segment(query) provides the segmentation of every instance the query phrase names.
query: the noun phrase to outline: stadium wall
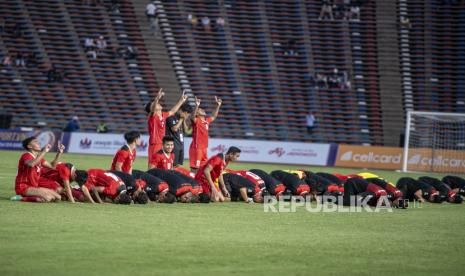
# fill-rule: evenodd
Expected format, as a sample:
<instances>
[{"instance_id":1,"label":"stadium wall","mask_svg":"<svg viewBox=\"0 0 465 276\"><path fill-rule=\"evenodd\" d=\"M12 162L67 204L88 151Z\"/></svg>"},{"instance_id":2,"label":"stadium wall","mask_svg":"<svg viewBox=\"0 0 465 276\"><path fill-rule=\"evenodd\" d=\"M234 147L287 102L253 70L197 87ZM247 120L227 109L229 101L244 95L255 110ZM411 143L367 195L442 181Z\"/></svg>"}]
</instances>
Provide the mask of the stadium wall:
<instances>
[{"instance_id":1,"label":"stadium wall","mask_svg":"<svg viewBox=\"0 0 465 276\"><path fill-rule=\"evenodd\" d=\"M238 146L242 151L240 161L250 162L288 164L321 166L330 166L375 169L398 170L402 169L403 147L360 146L313 143L302 143L271 141L229 139L222 139L210 138L209 143L208 156L227 151L230 146ZM40 145L51 144L55 148L58 140L66 146L66 152L70 153L89 154L114 155L119 148L125 144L123 134L105 134L81 132L66 133L59 131L38 130L30 131L0 129L0 149L9 150L22 150L21 140L33 135L39 138ZM446 150L436 151L433 159L430 149L420 149L410 149L408 164L410 168L417 171L428 171L433 164L436 171L452 171L465 173L465 159L456 151ZM147 157L148 135L142 135L141 144L138 148L138 156ZM186 138L184 152L186 160L188 158L189 146L192 138Z\"/></svg>"}]
</instances>

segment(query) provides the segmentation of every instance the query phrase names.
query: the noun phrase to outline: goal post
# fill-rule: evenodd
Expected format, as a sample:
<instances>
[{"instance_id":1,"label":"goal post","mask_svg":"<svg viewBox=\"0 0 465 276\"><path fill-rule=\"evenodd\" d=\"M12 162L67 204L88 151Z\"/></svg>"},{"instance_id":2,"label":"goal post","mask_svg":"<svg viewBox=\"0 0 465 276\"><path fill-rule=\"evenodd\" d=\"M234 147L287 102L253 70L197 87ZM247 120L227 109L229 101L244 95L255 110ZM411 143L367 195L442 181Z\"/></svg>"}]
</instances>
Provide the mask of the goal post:
<instances>
[{"instance_id":1,"label":"goal post","mask_svg":"<svg viewBox=\"0 0 465 276\"><path fill-rule=\"evenodd\" d=\"M465 113L421 112L423 111L408 111L406 121L402 171L419 172L434 172L458 174L465 174Z\"/></svg>"}]
</instances>

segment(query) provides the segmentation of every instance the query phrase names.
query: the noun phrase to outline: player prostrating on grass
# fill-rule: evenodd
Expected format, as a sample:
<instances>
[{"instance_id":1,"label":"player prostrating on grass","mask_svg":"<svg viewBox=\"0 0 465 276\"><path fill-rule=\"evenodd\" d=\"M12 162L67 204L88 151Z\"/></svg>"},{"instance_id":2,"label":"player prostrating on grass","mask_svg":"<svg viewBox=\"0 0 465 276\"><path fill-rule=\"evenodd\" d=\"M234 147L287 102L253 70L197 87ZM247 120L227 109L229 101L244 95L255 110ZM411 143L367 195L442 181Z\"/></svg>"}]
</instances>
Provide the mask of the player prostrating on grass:
<instances>
[{"instance_id":1,"label":"player prostrating on grass","mask_svg":"<svg viewBox=\"0 0 465 276\"><path fill-rule=\"evenodd\" d=\"M175 157L173 152L174 146L174 141L173 137L172 137L167 136L163 137L163 144L162 149L155 153L151 160L149 164L149 169L156 168L167 170L172 170L174 166L174 159Z\"/></svg>"},{"instance_id":2,"label":"player prostrating on grass","mask_svg":"<svg viewBox=\"0 0 465 276\"><path fill-rule=\"evenodd\" d=\"M75 203L73 193L78 193L78 199L80 196L79 192L71 188L70 183L74 181L75 177L75 173L76 169L72 164L68 163L58 163L54 169L43 167L39 181L39 186L51 189L55 191L60 194L64 192L67 198L71 203Z\"/></svg>"},{"instance_id":3,"label":"player prostrating on grass","mask_svg":"<svg viewBox=\"0 0 465 276\"><path fill-rule=\"evenodd\" d=\"M203 193L209 196L211 201L216 202L222 202L226 201L226 198L229 198L229 193L226 189L222 176L223 171L229 163L237 160L240 156L241 150L238 148L233 146L228 149L225 155L221 153L214 156L207 161L198 171L195 178L201 185L203 190ZM219 188L215 183L218 179Z\"/></svg>"},{"instance_id":4,"label":"player prostrating on grass","mask_svg":"<svg viewBox=\"0 0 465 276\"><path fill-rule=\"evenodd\" d=\"M100 194L111 199L114 203L125 204L130 204L132 200L130 196L127 193L126 187L123 181L118 177L114 174L100 169L91 169L87 171L79 170L76 171L76 181L81 188L84 195L89 202L96 203L89 192L92 192L96 199L97 203L104 203L100 195Z\"/></svg>"},{"instance_id":5,"label":"player prostrating on grass","mask_svg":"<svg viewBox=\"0 0 465 276\"><path fill-rule=\"evenodd\" d=\"M193 172L197 172L200 166L202 166L208 159L207 148L208 150L209 125L217 118L220 108L222 104L222 100L215 96L215 101L217 105L211 117L206 116L205 110L200 107L201 100L196 97L195 100L195 107L192 116L191 115L193 133L192 131L192 141L190 145L189 152L190 167Z\"/></svg>"},{"instance_id":6,"label":"player prostrating on grass","mask_svg":"<svg viewBox=\"0 0 465 276\"><path fill-rule=\"evenodd\" d=\"M23 148L28 152L23 153L18 163L18 170L15 182L15 188L16 194L27 198L23 198L23 201L27 201L48 202L61 200L61 196L55 191L44 187L40 187L39 183L41 170L44 167L51 168L55 167L64 149L64 145L58 144L58 151L54 160L50 163L45 160L44 157L51 149L51 145L47 144L42 150L40 145L35 137L30 137L22 141Z\"/></svg>"},{"instance_id":7,"label":"player prostrating on grass","mask_svg":"<svg viewBox=\"0 0 465 276\"><path fill-rule=\"evenodd\" d=\"M117 152L114 157L112 162L111 169L112 170L124 172L130 174L132 174L133 163L136 157L136 148L140 143L140 133L136 131L131 131L124 134L124 137L126 141L126 145L122 146Z\"/></svg>"},{"instance_id":8,"label":"player prostrating on grass","mask_svg":"<svg viewBox=\"0 0 465 276\"><path fill-rule=\"evenodd\" d=\"M162 147L162 140L165 135L166 125L166 119L176 113L183 103L187 100L187 96L185 95L185 91L183 91L181 97L172 109L168 112L163 112L162 109L163 108L160 103L161 98L165 95L162 89L160 89L155 98L151 103L146 104L145 109L148 114L148 121L149 143L148 155L149 167L154 153L158 152Z\"/></svg>"},{"instance_id":9,"label":"player prostrating on grass","mask_svg":"<svg viewBox=\"0 0 465 276\"><path fill-rule=\"evenodd\" d=\"M262 190L254 182L240 174L234 173L226 173L222 175L222 177L226 188L229 192L231 201L237 201L241 200L247 203L252 203L254 202L259 203L263 203Z\"/></svg>"}]
</instances>

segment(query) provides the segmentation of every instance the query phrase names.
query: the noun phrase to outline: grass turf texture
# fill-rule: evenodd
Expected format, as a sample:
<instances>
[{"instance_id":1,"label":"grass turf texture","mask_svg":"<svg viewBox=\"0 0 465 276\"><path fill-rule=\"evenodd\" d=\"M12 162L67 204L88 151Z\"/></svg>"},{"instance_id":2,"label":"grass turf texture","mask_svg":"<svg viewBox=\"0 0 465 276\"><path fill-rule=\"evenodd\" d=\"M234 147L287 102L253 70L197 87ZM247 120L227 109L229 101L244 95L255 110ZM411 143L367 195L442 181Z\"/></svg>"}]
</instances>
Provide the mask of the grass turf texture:
<instances>
[{"instance_id":1,"label":"grass turf texture","mask_svg":"<svg viewBox=\"0 0 465 276\"><path fill-rule=\"evenodd\" d=\"M311 275L334 274L357 275L405 275L462 274L465 238L465 206L448 204L439 205L427 204L420 209L396 210L392 213L310 213L301 208L295 213L265 213L261 204L250 205L242 203L214 204L151 204L144 206L97 205L60 203L56 204L42 204L11 202L7 199L14 195L14 179L20 152L0 151L0 275L218 275L222 274L287 275ZM111 162L111 157L66 154L62 160L74 163L79 168L108 168ZM230 168L261 168L266 170L299 168L294 166L247 164L233 164ZM304 167L316 171L336 171L344 173L359 172L353 169L317 168ZM384 171L375 172L395 182L402 174ZM146 159L138 158L135 165L136 169L145 169ZM49 153L46 160L54 157Z\"/></svg>"}]
</instances>

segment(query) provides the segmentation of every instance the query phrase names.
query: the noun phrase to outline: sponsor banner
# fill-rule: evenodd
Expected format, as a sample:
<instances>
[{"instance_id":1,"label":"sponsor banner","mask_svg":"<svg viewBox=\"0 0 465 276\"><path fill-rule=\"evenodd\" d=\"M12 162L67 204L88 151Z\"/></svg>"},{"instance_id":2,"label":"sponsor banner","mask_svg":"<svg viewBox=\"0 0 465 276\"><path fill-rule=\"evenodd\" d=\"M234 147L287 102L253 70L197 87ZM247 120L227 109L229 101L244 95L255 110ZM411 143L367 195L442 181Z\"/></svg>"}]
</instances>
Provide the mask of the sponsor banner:
<instances>
[{"instance_id":1,"label":"sponsor banner","mask_svg":"<svg viewBox=\"0 0 465 276\"><path fill-rule=\"evenodd\" d=\"M91 154L114 155L118 149L125 145L124 134L109 134L91 133L73 132L70 139L69 143L68 152L73 153ZM148 146L148 135L141 135L141 145L137 147L137 156L147 156Z\"/></svg>"},{"instance_id":2,"label":"sponsor banner","mask_svg":"<svg viewBox=\"0 0 465 276\"><path fill-rule=\"evenodd\" d=\"M224 139L219 139L211 138L209 141L208 156L210 157L219 153L225 153L230 146L235 146L241 149L241 155L239 161L251 162L274 163L308 165L315 165L326 166L328 163L328 158L330 150L330 144L300 143L289 142L271 141L246 140ZM185 157L188 160L189 146L192 138L186 138L184 147Z\"/></svg>"},{"instance_id":3,"label":"sponsor banner","mask_svg":"<svg viewBox=\"0 0 465 276\"><path fill-rule=\"evenodd\" d=\"M56 151L57 147L57 142L59 141L64 144L67 149L69 141L69 135L60 131L41 130L27 131L16 130L6 129L0 129L0 149L13 150L23 150L22 141L27 138L33 136L37 137L38 143L43 147L47 144L53 145L51 151Z\"/></svg>"},{"instance_id":4,"label":"sponsor banner","mask_svg":"<svg viewBox=\"0 0 465 276\"><path fill-rule=\"evenodd\" d=\"M31 136L33 132L27 131L16 130L6 129L0 129L0 149L7 150L23 150L22 143L23 140Z\"/></svg>"},{"instance_id":5,"label":"sponsor banner","mask_svg":"<svg viewBox=\"0 0 465 276\"><path fill-rule=\"evenodd\" d=\"M418 149L410 149L408 154L407 169L412 171L445 172L465 173L465 151L447 150L435 150L423 148Z\"/></svg>"},{"instance_id":6,"label":"sponsor banner","mask_svg":"<svg viewBox=\"0 0 465 276\"><path fill-rule=\"evenodd\" d=\"M396 147L385 147L363 146L343 145L339 145L338 152L336 158L335 166L342 167L367 168L381 169L398 170L402 168L402 161L403 149Z\"/></svg>"}]
</instances>

